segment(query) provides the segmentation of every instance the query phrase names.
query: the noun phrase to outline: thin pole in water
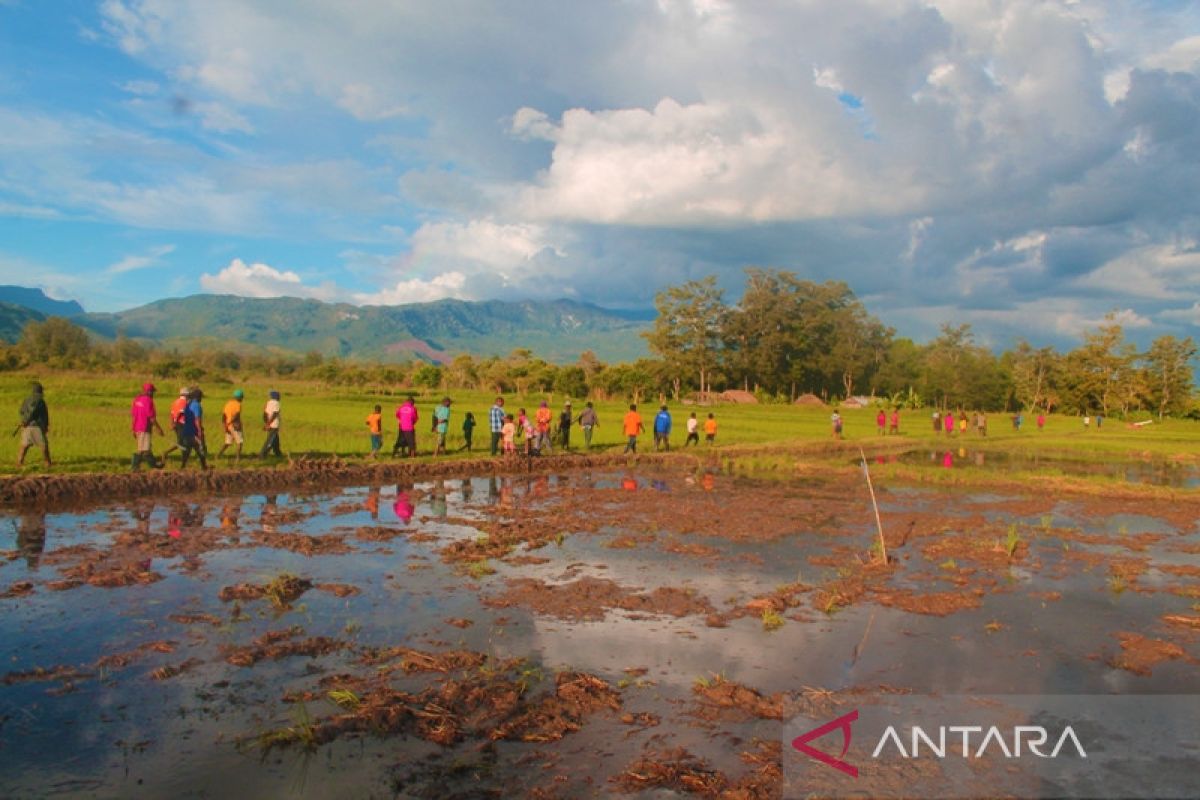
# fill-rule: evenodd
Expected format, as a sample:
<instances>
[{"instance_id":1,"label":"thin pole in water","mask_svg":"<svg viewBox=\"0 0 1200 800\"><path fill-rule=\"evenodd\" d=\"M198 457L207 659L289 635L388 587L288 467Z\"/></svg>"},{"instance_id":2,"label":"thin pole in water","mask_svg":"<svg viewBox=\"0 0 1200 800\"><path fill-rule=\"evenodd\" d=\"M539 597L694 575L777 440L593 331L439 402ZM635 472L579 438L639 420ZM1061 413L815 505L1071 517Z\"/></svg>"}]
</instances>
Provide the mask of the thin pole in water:
<instances>
[{"instance_id":1,"label":"thin pole in water","mask_svg":"<svg viewBox=\"0 0 1200 800\"><path fill-rule=\"evenodd\" d=\"M859 447L863 470L869 490L873 506L879 538L880 551L884 564L888 564L888 558L885 539L880 515L864 451Z\"/></svg>"}]
</instances>

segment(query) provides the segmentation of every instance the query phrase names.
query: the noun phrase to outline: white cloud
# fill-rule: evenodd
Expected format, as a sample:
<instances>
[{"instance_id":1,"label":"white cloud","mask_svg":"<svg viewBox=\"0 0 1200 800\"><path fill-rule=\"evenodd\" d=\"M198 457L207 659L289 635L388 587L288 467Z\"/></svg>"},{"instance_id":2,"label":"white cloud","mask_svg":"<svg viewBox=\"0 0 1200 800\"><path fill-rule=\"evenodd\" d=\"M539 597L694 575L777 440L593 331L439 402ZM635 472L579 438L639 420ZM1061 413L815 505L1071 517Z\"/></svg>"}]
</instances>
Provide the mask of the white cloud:
<instances>
[{"instance_id":1,"label":"white cloud","mask_svg":"<svg viewBox=\"0 0 1200 800\"><path fill-rule=\"evenodd\" d=\"M169 244L154 247L141 254L127 256L109 266L105 271L109 274L116 275L160 265L162 258L175 251L175 246Z\"/></svg>"},{"instance_id":2,"label":"white cloud","mask_svg":"<svg viewBox=\"0 0 1200 800\"><path fill-rule=\"evenodd\" d=\"M1193 297L1200 288L1200 253L1195 242L1189 241L1180 243L1151 245L1131 250L1113 259L1091 273L1078 279L1075 284L1080 289L1096 289L1109 290L1113 295L1161 300L1178 300Z\"/></svg>"},{"instance_id":3,"label":"white cloud","mask_svg":"<svg viewBox=\"0 0 1200 800\"><path fill-rule=\"evenodd\" d=\"M405 105L398 103L391 103L380 97L378 92L369 84L353 83L344 86L336 104L347 111L358 120L367 121L380 121L400 116L406 113Z\"/></svg>"},{"instance_id":4,"label":"white cloud","mask_svg":"<svg viewBox=\"0 0 1200 800\"><path fill-rule=\"evenodd\" d=\"M229 294L247 297L263 298L276 297L294 297L333 301L339 299L340 291L330 282L317 287L306 286L297 272L276 269L268 265L260 263L247 264L240 259L235 258L223 269L215 274L201 274L199 281L204 291L216 294Z\"/></svg>"},{"instance_id":5,"label":"white cloud","mask_svg":"<svg viewBox=\"0 0 1200 800\"><path fill-rule=\"evenodd\" d=\"M437 275L430 279L414 278L400 281L390 287L374 293L358 293L354 295L355 302L364 305L398 305L411 303L428 302L447 298L466 299L473 299L467 289L467 277L463 272L454 271Z\"/></svg>"},{"instance_id":6,"label":"white cloud","mask_svg":"<svg viewBox=\"0 0 1200 800\"><path fill-rule=\"evenodd\" d=\"M206 129L221 133L237 132L246 133L254 133L254 127L245 117L232 109L220 103L212 102L202 102L193 104L192 108L200 117L202 126Z\"/></svg>"}]
</instances>

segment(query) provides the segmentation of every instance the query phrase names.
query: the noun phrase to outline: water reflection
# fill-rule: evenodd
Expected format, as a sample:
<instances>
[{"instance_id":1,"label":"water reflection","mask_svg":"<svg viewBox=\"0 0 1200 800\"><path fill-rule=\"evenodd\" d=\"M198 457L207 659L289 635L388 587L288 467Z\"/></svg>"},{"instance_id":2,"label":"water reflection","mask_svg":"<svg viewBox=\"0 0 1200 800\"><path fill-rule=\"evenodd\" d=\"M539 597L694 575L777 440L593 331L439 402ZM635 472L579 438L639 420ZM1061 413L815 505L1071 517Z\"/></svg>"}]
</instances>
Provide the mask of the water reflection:
<instances>
[{"instance_id":1,"label":"water reflection","mask_svg":"<svg viewBox=\"0 0 1200 800\"><path fill-rule=\"evenodd\" d=\"M36 570L45 547L46 539L46 522L44 513L30 512L21 516L17 526L17 548L26 561L27 567L31 570Z\"/></svg>"}]
</instances>

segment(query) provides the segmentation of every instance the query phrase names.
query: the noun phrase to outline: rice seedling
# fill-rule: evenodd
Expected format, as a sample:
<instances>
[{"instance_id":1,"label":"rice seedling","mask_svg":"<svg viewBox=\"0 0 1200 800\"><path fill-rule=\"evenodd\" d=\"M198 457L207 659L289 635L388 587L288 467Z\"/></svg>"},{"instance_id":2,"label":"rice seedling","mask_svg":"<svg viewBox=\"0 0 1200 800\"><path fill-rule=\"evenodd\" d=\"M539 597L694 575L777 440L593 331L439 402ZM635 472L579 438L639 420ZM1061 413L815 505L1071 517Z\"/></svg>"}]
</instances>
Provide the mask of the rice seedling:
<instances>
[{"instance_id":1,"label":"rice seedling","mask_svg":"<svg viewBox=\"0 0 1200 800\"><path fill-rule=\"evenodd\" d=\"M761 615L762 626L765 631L772 631L782 627L785 621L783 616L773 609L769 608L764 608Z\"/></svg>"}]
</instances>

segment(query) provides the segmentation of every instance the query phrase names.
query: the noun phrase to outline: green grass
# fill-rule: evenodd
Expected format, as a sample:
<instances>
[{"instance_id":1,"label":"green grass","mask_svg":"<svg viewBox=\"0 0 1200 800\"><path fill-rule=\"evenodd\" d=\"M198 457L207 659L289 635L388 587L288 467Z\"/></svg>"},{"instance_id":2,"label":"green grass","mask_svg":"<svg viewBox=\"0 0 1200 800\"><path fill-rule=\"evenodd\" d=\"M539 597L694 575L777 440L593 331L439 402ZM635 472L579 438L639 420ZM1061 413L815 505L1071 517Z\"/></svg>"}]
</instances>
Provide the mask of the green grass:
<instances>
[{"instance_id":1,"label":"green grass","mask_svg":"<svg viewBox=\"0 0 1200 800\"><path fill-rule=\"evenodd\" d=\"M846 463L853 459L854 445L882 443L921 448L1021 451L1096 461L1129 458L1170 457L1195 460L1200 452L1200 423L1175 419L1134 430L1111 418L1101 430L1084 431L1077 418L1052 415L1041 433L1028 421L1021 432L1012 431L1005 415L993 414L988 438L969 433L951 439L932 433L927 411L902 412L901 436L879 437L875 431L874 409L843 410ZM382 405L385 423L383 457L388 458L395 435L394 408L409 391L399 389L385 396L351 388L329 388L311 382L247 380L236 384L204 384L207 433L213 455L223 443L219 411L234 388L244 389L245 454L257 453L265 437L259 419L269 388L282 392L282 447L294 457L364 458L370 448L365 419L375 403ZM0 377L0 408L7 406L13 426L31 378L44 382L51 418L50 443L56 471L128 471L134 442L129 429L129 406L144 376L117 377L47 372L40 374L5 374ZM715 449L702 442L688 452L716 452L747 474L774 472L795 464L795 456L746 452L746 446L832 443L828 409L775 405L725 405L693 407L669 402L674 421L673 449L682 451L686 418L693 409L702 421L711 410L719 422ZM476 391L450 391L454 401L448 444L451 458L487 456L489 447L488 410L495 395ZM625 444L620 427L627 401L596 401L600 422L593 439L593 450L619 452ZM427 428L433 407L445 393L439 391L414 392L422 418L418 425L418 447L427 460L435 439ZM506 396L506 409L514 413L523 405L531 414L543 398L557 414L566 398L561 395ZM477 421L473 453L462 452L461 422L465 411L473 412ZM177 386L159 380L158 410L164 422ZM0 474L16 472L17 439L11 438L11 457L0 466ZM641 403L643 421L650 429L658 402ZM26 472L41 471L40 455L30 452ZM156 454L173 441L169 430L166 439L155 437ZM582 451L581 431L572 430L573 450ZM872 472L887 477L890 465L871 464ZM653 450L650 435L641 438L641 450ZM233 464L233 458L210 460L219 467ZM258 466L257 458L242 460L242 467ZM585 398L571 398L578 414ZM168 466L178 467L177 453Z\"/></svg>"}]
</instances>

